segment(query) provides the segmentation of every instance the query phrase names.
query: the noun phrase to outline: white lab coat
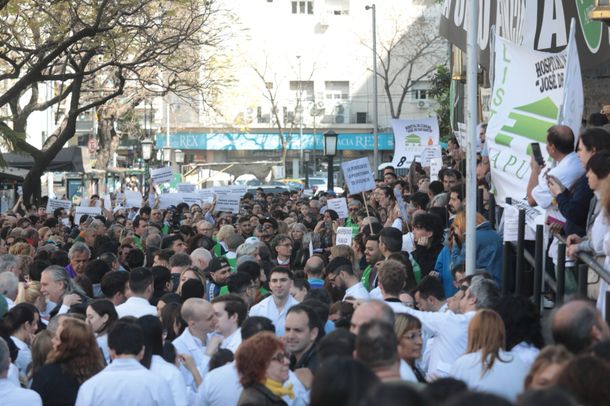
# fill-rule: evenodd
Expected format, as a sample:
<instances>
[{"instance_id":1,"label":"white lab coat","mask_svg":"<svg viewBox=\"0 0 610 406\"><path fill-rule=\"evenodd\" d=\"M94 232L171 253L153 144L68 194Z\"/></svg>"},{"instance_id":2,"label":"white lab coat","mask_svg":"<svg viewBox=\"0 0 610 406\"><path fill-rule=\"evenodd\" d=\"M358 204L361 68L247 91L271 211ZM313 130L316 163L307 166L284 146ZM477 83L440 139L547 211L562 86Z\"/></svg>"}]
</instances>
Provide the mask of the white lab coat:
<instances>
[{"instance_id":1,"label":"white lab coat","mask_svg":"<svg viewBox=\"0 0 610 406\"><path fill-rule=\"evenodd\" d=\"M174 365L165 361L160 355L152 355L150 371L157 375L162 377L166 382L168 384L176 406L187 406L187 389L186 384L182 375L178 368Z\"/></svg>"},{"instance_id":2,"label":"white lab coat","mask_svg":"<svg viewBox=\"0 0 610 406\"><path fill-rule=\"evenodd\" d=\"M203 380L207 371L210 358L206 353L206 346L201 341L201 340L191 334L189 328L186 328L183 333L172 342L176 350L176 354L186 354L191 356ZM191 388L193 392L197 392L197 386L191 373L182 365L180 365L180 370L187 386Z\"/></svg>"},{"instance_id":3,"label":"white lab coat","mask_svg":"<svg viewBox=\"0 0 610 406\"><path fill-rule=\"evenodd\" d=\"M150 315L157 316L157 311L156 307L151 305L148 300L138 297L132 296L128 300L122 304L116 307L116 310L119 318L127 316L132 316L138 318L146 315Z\"/></svg>"},{"instance_id":4,"label":"white lab coat","mask_svg":"<svg viewBox=\"0 0 610 406\"><path fill-rule=\"evenodd\" d=\"M118 405L141 406L161 406L174 405L174 401L168 385L164 379L144 367L135 358L118 358L100 372L83 383L79 389L76 401L76 406L114 406Z\"/></svg>"},{"instance_id":5,"label":"white lab coat","mask_svg":"<svg viewBox=\"0 0 610 406\"><path fill-rule=\"evenodd\" d=\"M288 310L293 306L300 303L289 294L286 304L280 313L275 303L273 296L269 296L254 306L250 309L249 316L260 316L265 317L272 321L275 327L276 335L282 337L285 333L285 320Z\"/></svg>"},{"instance_id":6,"label":"white lab coat","mask_svg":"<svg viewBox=\"0 0 610 406\"><path fill-rule=\"evenodd\" d=\"M0 403L4 406L42 406L42 401L40 395L34 391L29 389L24 389L5 378L1 378L0 381Z\"/></svg>"}]
</instances>

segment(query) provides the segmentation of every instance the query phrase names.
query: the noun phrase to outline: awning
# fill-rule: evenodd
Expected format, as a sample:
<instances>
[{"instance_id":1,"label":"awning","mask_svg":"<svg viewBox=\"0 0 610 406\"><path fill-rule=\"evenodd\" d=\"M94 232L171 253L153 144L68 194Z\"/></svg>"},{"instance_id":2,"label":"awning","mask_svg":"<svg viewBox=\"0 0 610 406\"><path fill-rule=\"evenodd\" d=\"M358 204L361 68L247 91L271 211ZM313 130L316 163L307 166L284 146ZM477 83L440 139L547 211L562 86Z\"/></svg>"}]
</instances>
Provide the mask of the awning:
<instances>
[{"instance_id":1,"label":"awning","mask_svg":"<svg viewBox=\"0 0 610 406\"><path fill-rule=\"evenodd\" d=\"M45 171L56 172L76 172L87 173L91 171L91 167L88 148L75 146L71 147L63 148L51 162L47 167ZM29 170L33 165L34 160L32 156L27 154L5 153L3 156L9 167Z\"/></svg>"}]
</instances>

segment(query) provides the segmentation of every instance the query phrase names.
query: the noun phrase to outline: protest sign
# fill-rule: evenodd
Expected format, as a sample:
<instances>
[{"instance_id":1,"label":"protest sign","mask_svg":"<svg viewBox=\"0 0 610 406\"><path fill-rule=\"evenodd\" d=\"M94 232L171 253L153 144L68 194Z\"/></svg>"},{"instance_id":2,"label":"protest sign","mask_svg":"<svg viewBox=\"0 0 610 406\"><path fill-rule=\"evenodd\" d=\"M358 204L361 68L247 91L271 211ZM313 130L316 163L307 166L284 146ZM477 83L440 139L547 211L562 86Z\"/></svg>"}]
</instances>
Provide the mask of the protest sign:
<instances>
[{"instance_id":1,"label":"protest sign","mask_svg":"<svg viewBox=\"0 0 610 406\"><path fill-rule=\"evenodd\" d=\"M172 168L168 166L169 167L164 167L155 169L151 169L150 172L153 184L157 185L161 183L170 182L173 178Z\"/></svg>"},{"instance_id":2,"label":"protest sign","mask_svg":"<svg viewBox=\"0 0 610 406\"><path fill-rule=\"evenodd\" d=\"M499 205L504 206L506 197L522 197L526 191L530 175L531 143L538 142L544 158L548 160L548 154L545 147L548 128L558 123L560 109L566 91L577 96L582 94L582 82L577 79L578 73L568 73L566 67L576 60L568 61L568 49L558 53L550 53L533 51L496 36L496 48L495 79L493 89L491 107L493 114L490 119L486 134L495 198ZM580 123L579 107L577 102L576 106L565 105L565 123ZM567 90L566 86L577 87ZM566 82L566 75L572 79Z\"/></svg>"},{"instance_id":3,"label":"protest sign","mask_svg":"<svg viewBox=\"0 0 610 406\"><path fill-rule=\"evenodd\" d=\"M202 201L202 202L209 203L213 203L214 199L214 194L212 190L210 189L203 189L196 191L196 192Z\"/></svg>"},{"instance_id":4,"label":"protest sign","mask_svg":"<svg viewBox=\"0 0 610 406\"><path fill-rule=\"evenodd\" d=\"M443 165L442 158L434 158L430 160L430 182L439 180L438 176L439 172L442 168Z\"/></svg>"},{"instance_id":5,"label":"protest sign","mask_svg":"<svg viewBox=\"0 0 610 406\"><path fill-rule=\"evenodd\" d=\"M215 208L217 212L218 211L235 213L239 213L240 200L242 196L239 192L237 193L230 193L226 194L218 195Z\"/></svg>"},{"instance_id":6,"label":"protest sign","mask_svg":"<svg viewBox=\"0 0 610 406\"><path fill-rule=\"evenodd\" d=\"M336 239L336 245L344 245L351 246L352 238L352 231L351 227L339 227L337 228Z\"/></svg>"},{"instance_id":7,"label":"protest sign","mask_svg":"<svg viewBox=\"0 0 610 406\"><path fill-rule=\"evenodd\" d=\"M142 195L137 191L126 190L124 193L125 195L126 201L125 205L130 208L135 207L139 208L141 206L142 200Z\"/></svg>"},{"instance_id":8,"label":"protest sign","mask_svg":"<svg viewBox=\"0 0 610 406\"><path fill-rule=\"evenodd\" d=\"M193 193L195 190L195 185L190 183L179 183L177 186L177 190L178 192L187 193Z\"/></svg>"},{"instance_id":9,"label":"protest sign","mask_svg":"<svg viewBox=\"0 0 610 406\"><path fill-rule=\"evenodd\" d=\"M351 194L355 194L368 191L375 188L375 181L369 163L368 158L361 158L345 162L341 166L345 181Z\"/></svg>"},{"instance_id":10,"label":"protest sign","mask_svg":"<svg viewBox=\"0 0 610 406\"><path fill-rule=\"evenodd\" d=\"M395 198L400 210L402 219L405 223L409 221L409 216L407 212L405 203L401 193L401 190L398 188L394 188L394 190L393 190Z\"/></svg>"},{"instance_id":11,"label":"protest sign","mask_svg":"<svg viewBox=\"0 0 610 406\"><path fill-rule=\"evenodd\" d=\"M112 209L112 204L111 197L109 194L105 194L103 199L104 203L104 208L107 210L111 211Z\"/></svg>"},{"instance_id":12,"label":"protest sign","mask_svg":"<svg viewBox=\"0 0 610 406\"><path fill-rule=\"evenodd\" d=\"M441 159L442 162L442 154L441 147L437 145L434 146L430 146L423 149L422 160L422 167L427 167L431 165L431 161L434 159Z\"/></svg>"},{"instance_id":13,"label":"protest sign","mask_svg":"<svg viewBox=\"0 0 610 406\"><path fill-rule=\"evenodd\" d=\"M174 207L183 202L181 194L173 193L174 194L168 193L163 193L159 195L159 208L162 209L166 209L170 207L170 206L174 206Z\"/></svg>"},{"instance_id":14,"label":"protest sign","mask_svg":"<svg viewBox=\"0 0 610 406\"><path fill-rule=\"evenodd\" d=\"M438 121L435 116L434 118L428 118L412 120L392 120L392 126L394 133L394 157L392 164L395 168L408 167L414 160L417 162L422 162L425 148L439 145L439 130Z\"/></svg>"},{"instance_id":15,"label":"protest sign","mask_svg":"<svg viewBox=\"0 0 610 406\"><path fill-rule=\"evenodd\" d=\"M70 210L72 204L71 201L67 200L53 199L49 199L47 205L46 210L48 214L48 215L52 215L55 209L62 208L66 210Z\"/></svg>"},{"instance_id":16,"label":"protest sign","mask_svg":"<svg viewBox=\"0 0 610 406\"><path fill-rule=\"evenodd\" d=\"M202 205L202 200L201 195L200 195L196 193L180 193L176 194L182 199L182 201L190 206L194 204L196 204L200 206Z\"/></svg>"},{"instance_id":17,"label":"protest sign","mask_svg":"<svg viewBox=\"0 0 610 406\"><path fill-rule=\"evenodd\" d=\"M76 209L74 218L75 224L79 225L80 218L84 215L94 216L101 215L101 208L97 207L96 207L77 206Z\"/></svg>"},{"instance_id":18,"label":"protest sign","mask_svg":"<svg viewBox=\"0 0 610 406\"><path fill-rule=\"evenodd\" d=\"M349 213L347 205L347 201L346 198L336 198L327 200L327 209L334 210L338 215L340 219L344 219L349 217Z\"/></svg>"}]
</instances>

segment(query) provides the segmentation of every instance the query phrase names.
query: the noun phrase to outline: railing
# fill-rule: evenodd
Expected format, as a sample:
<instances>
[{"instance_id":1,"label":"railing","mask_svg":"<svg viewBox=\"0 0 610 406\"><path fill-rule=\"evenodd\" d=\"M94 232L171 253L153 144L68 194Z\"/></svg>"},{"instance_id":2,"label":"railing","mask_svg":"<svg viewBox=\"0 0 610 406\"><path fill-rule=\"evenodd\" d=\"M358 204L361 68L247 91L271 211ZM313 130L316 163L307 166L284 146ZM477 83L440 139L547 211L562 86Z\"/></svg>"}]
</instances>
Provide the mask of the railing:
<instances>
[{"instance_id":1,"label":"railing","mask_svg":"<svg viewBox=\"0 0 610 406\"><path fill-rule=\"evenodd\" d=\"M535 242L535 251L534 255L525 249L525 209L519 209L517 242L504 242L502 280L502 294L509 294L510 258L513 246L516 253L515 280L515 288L513 293L517 295L524 295L525 267L525 262L529 263L534 269L533 292L532 298L537 307L540 308L542 297L543 281L554 291L557 305L563 303L565 299L566 261L566 239L558 234L553 236L559 240L556 273L556 280L543 272L543 262L545 257L544 246L544 234L542 225L536 225ZM593 256L585 252L579 252L576 259L577 277L577 290L578 296L587 296L588 269L592 269L598 276L610 284L610 272L602 267ZM599 292L606 295L606 319L610 324L610 292ZM490 201L490 223L495 210ZM511 200L507 198L507 204L511 204Z\"/></svg>"}]
</instances>

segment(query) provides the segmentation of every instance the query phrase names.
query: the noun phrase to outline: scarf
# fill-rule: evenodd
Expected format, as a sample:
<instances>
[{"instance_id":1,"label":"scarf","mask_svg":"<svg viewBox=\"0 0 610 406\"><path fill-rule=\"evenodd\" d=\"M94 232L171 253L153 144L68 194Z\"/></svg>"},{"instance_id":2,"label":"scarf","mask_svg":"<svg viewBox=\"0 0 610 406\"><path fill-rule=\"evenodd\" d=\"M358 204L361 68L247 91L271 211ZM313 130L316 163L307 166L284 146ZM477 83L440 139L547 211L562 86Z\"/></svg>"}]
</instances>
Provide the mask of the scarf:
<instances>
[{"instance_id":1,"label":"scarf","mask_svg":"<svg viewBox=\"0 0 610 406\"><path fill-rule=\"evenodd\" d=\"M293 385L288 383L287 387L283 387L281 383L268 378L263 381L263 383L271 392L277 396L282 397L288 395L293 400L295 396L293 390Z\"/></svg>"}]
</instances>

